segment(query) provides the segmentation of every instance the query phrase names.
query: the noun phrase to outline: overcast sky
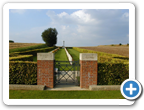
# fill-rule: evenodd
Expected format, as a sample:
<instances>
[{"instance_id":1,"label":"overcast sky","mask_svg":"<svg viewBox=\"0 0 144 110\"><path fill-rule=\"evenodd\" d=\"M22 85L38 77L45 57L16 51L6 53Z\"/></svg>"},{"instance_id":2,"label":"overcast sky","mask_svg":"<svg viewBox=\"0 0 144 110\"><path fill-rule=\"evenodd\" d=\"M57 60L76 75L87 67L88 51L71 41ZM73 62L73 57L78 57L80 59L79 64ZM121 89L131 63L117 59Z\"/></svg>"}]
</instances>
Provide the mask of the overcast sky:
<instances>
[{"instance_id":1,"label":"overcast sky","mask_svg":"<svg viewBox=\"0 0 144 110\"><path fill-rule=\"evenodd\" d=\"M94 46L101 45L118 44L120 43L125 44L129 43L129 10L125 9L110 9L112 10L104 9L41 9L43 10L35 9L31 10L33 9L22 10L22 9L17 10L12 9L14 10L9 10L9 38L10 40L14 40L14 42L29 43L44 43L41 36L42 32L47 29L51 27L52 28L56 28L58 32L57 41L57 46L62 46L64 40L66 46Z\"/></svg>"}]
</instances>

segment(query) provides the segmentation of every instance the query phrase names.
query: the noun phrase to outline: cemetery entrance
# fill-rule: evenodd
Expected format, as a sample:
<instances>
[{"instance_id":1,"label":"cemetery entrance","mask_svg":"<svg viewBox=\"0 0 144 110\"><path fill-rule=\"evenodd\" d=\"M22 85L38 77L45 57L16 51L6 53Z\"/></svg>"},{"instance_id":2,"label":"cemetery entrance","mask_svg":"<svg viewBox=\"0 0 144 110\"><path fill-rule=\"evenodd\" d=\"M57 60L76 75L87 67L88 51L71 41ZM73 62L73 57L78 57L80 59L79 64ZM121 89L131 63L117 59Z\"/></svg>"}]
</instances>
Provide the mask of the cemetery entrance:
<instances>
[{"instance_id":1,"label":"cemetery entrance","mask_svg":"<svg viewBox=\"0 0 144 110\"><path fill-rule=\"evenodd\" d=\"M54 85L79 85L80 83L80 66L79 61L55 61L55 68L54 81Z\"/></svg>"}]
</instances>

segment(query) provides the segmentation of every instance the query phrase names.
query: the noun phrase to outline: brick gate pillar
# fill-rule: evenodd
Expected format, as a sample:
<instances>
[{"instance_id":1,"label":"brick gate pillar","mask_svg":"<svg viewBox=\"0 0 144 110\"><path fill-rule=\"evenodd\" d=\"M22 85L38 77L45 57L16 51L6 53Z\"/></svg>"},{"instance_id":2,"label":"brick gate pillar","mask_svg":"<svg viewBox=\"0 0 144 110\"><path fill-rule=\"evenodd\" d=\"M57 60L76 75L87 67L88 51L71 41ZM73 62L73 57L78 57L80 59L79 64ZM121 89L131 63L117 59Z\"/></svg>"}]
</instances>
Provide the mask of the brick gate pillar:
<instances>
[{"instance_id":1,"label":"brick gate pillar","mask_svg":"<svg viewBox=\"0 0 144 110\"><path fill-rule=\"evenodd\" d=\"M54 53L37 53L37 85L45 85L46 87L53 88L54 86Z\"/></svg>"},{"instance_id":2,"label":"brick gate pillar","mask_svg":"<svg viewBox=\"0 0 144 110\"><path fill-rule=\"evenodd\" d=\"M89 88L90 85L97 85L97 70L98 72L97 67L98 67L97 60L97 54L93 53L80 53L80 87L83 88Z\"/></svg>"}]
</instances>

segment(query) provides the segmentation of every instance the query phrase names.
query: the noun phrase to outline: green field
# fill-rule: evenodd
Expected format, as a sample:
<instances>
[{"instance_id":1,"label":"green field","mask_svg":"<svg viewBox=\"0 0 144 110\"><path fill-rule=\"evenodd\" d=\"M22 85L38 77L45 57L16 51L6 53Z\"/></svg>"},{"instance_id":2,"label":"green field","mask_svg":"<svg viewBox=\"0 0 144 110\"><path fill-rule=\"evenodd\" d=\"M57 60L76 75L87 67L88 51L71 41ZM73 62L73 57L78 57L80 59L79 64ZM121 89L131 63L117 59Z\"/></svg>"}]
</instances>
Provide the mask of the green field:
<instances>
[{"instance_id":1,"label":"green field","mask_svg":"<svg viewBox=\"0 0 144 110\"><path fill-rule=\"evenodd\" d=\"M44 91L28 90L30 91L24 90L10 90L9 93L9 98L12 99L124 99L124 98L121 94L121 92L117 90L118 91L50 91L46 90Z\"/></svg>"}]
</instances>

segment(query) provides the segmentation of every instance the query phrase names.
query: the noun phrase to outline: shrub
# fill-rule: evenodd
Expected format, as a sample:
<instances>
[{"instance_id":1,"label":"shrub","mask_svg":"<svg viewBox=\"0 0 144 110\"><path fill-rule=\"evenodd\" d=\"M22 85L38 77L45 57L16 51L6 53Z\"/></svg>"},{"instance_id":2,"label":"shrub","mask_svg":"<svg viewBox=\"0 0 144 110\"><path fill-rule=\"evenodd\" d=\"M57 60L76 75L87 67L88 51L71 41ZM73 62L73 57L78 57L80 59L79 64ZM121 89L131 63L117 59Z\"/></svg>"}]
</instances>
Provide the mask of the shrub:
<instances>
[{"instance_id":1,"label":"shrub","mask_svg":"<svg viewBox=\"0 0 144 110\"><path fill-rule=\"evenodd\" d=\"M37 64L36 62L22 61L10 61L9 64L9 84L26 84L33 85L37 84Z\"/></svg>"}]
</instances>

